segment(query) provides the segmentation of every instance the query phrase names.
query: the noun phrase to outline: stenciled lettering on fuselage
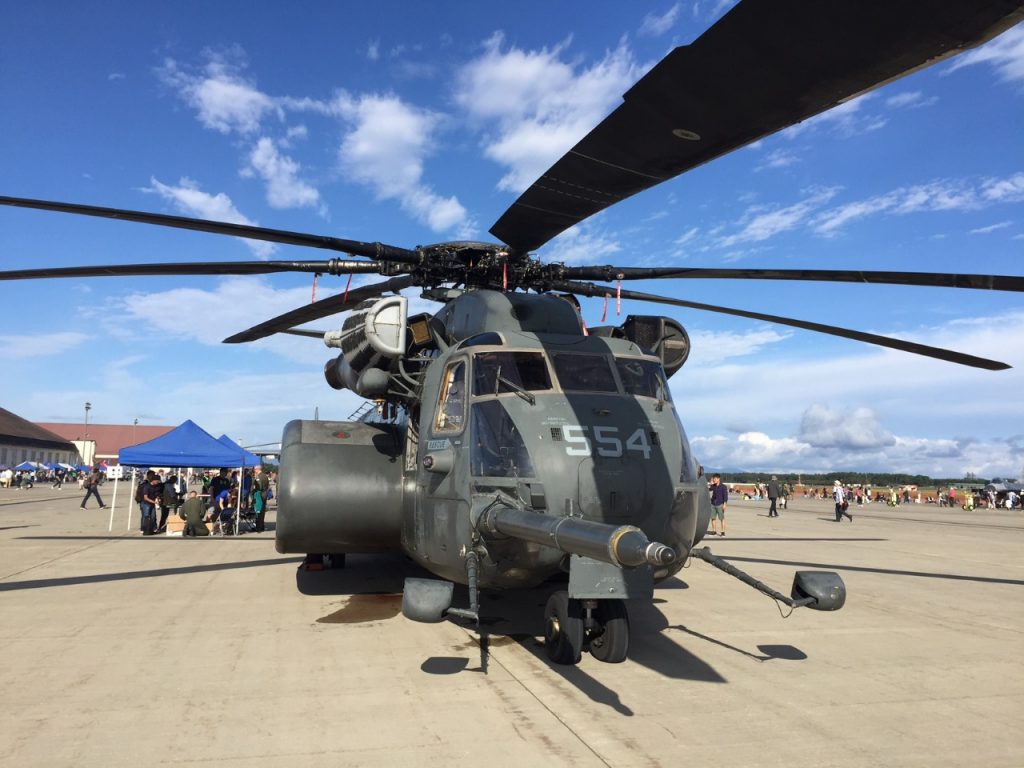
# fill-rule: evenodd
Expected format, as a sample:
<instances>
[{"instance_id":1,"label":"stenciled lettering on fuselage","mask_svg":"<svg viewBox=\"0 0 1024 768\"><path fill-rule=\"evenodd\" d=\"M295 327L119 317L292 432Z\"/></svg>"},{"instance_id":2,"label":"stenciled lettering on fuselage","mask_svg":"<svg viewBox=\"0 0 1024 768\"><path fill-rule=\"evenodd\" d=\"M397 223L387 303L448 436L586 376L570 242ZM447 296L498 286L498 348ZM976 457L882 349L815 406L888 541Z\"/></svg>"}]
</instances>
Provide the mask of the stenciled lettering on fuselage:
<instances>
[{"instance_id":1,"label":"stenciled lettering on fuselage","mask_svg":"<svg viewBox=\"0 0 1024 768\"><path fill-rule=\"evenodd\" d=\"M622 457L625 451L640 453L646 460L651 457L652 438L644 428L637 428L624 441L620 436L620 429L615 426L603 426L563 425L562 430L566 446L566 453L571 456L590 456L595 453L600 457L615 458Z\"/></svg>"}]
</instances>

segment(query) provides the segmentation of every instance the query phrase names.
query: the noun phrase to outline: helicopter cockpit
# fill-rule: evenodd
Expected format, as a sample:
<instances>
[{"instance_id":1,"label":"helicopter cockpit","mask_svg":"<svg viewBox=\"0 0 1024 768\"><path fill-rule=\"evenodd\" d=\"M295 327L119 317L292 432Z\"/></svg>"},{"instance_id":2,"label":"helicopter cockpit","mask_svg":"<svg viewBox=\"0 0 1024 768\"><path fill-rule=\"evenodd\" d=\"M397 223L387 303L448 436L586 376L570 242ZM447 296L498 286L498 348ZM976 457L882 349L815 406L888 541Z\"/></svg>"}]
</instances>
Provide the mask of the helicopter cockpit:
<instances>
[{"instance_id":1,"label":"helicopter cockpit","mask_svg":"<svg viewBox=\"0 0 1024 768\"><path fill-rule=\"evenodd\" d=\"M523 416L536 405L538 396L563 396L592 395L654 401L654 409L661 410L670 397L663 368L657 359L640 356L634 351L628 354L528 349L510 349L502 344L500 338L491 338L484 349L473 349L470 357L453 360L448 366L442 379L433 429L435 436L460 434L467 423L470 428L467 443L470 449L470 475L478 477L535 478L534 461L523 437Z\"/></svg>"}]
</instances>

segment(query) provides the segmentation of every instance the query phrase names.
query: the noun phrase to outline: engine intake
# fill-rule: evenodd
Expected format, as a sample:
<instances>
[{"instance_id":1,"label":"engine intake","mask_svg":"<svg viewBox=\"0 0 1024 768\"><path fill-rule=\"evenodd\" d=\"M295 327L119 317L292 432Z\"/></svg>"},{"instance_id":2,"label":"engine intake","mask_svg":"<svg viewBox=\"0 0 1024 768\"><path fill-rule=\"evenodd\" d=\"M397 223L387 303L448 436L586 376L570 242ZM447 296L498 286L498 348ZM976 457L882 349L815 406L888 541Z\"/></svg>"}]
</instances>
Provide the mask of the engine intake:
<instances>
[{"instance_id":1,"label":"engine intake","mask_svg":"<svg viewBox=\"0 0 1024 768\"><path fill-rule=\"evenodd\" d=\"M331 387L337 389L347 388L364 397L375 397L385 395L388 386L390 361L407 353L407 299L401 295L361 303L345 319L341 330L324 334L324 345L342 349L341 355L325 364L325 378Z\"/></svg>"}]
</instances>

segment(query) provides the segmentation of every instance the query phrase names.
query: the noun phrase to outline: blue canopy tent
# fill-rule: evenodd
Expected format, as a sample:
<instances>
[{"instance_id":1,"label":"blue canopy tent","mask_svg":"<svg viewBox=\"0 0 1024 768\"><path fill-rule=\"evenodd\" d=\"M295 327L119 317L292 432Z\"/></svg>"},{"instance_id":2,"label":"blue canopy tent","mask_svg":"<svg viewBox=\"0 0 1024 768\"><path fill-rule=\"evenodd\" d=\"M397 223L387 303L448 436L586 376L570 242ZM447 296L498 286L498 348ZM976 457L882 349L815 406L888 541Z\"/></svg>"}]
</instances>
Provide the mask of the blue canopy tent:
<instances>
[{"instance_id":1,"label":"blue canopy tent","mask_svg":"<svg viewBox=\"0 0 1024 768\"><path fill-rule=\"evenodd\" d=\"M188 420L166 434L146 442L119 450L119 462L123 465L139 466L196 467L240 467L253 465L245 462L242 449L236 445L229 447L191 421Z\"/></svg>"},{"instance_id":2,"label":"blue canopy tent","mask_svg":"<svg viewBox=\"0 0 1024 768\"><path fill-rule=\"evenodd\" d=\"M25 461L13 467L15 470L24 471L34 471L38 469L38 465L34 462L29 461Z\"/></svg>"},{"instance_id":3,"label":"blue canopy tent","mask_svg":"<svg viewBox=\"0 0 1024 768\"><path fill-rule=\"evenodd\" d=\"M166 434L149 441L121 449L118 454L119 464L137 467L169 467L212 468L216 467L233 468L253 466L259 463L259 458L233 443L225 444L192 422L188 420ZM131 502L129 504L128 529L131 525ZM111 511L111 528L113 516L113 505ZM115 481L115 499L117 486Z\"/></svg>"},{"instance_id":4,"label":"blue canopy tent","mask_svg":"<svg viewBox=\"0 0 1024 768\"><path fill-rule=\"evenodd\" d=\"M243 448L225 434L217 438L220 443L236 452L244 462L243 464L235 463L230 466L236 466L253 467L261 464L261 458L255 454Z\"/></svg>"}]
</instances>

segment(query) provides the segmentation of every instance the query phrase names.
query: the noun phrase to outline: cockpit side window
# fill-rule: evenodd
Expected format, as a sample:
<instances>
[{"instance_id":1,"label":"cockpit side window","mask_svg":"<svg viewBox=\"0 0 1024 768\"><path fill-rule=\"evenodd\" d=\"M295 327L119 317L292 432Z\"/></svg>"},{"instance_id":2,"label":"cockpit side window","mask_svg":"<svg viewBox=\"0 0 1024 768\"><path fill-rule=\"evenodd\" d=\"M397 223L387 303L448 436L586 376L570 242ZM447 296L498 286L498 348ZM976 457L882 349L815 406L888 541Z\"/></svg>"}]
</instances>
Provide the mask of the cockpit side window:
<instances>
[{"instance_id":1,"label":"cockpit side window","mask_svg":"<svg viewBox=\"0 0 1024 768\"><path fill-rule=\"evenodd\" d=\"M566 391L607 392L614 393L618 391L609 360L606 355L557 353L552 356L554 368L562 389Z\"/></svg>"},{"instance_id":2,"label":"cockpit side window","mask_svg":"<svg viewBox=\"0 0 1024 768\"><path fill-rule=\"evenodd\" d=\"M517 352L493 351L476 353L473 362L473 394L477 396L495 395L515 391L539 391L552 389L552 384L543 353L536 352Z\"/></svg>"},{"instance_id":3,"label":"cockpit side window","mask_svg":"<svg viewBox=\"0 0 1024 768\"><path fill-rule=\"evenodd\" d=\"M534 477L534 470L532 461L522 436L503 404L502 400L494 398L473 403L471 411L472 429L471 471L474 476L483 477Z\"/></svg>"},{"instance_id":4,"label":"cockpit side window","mask_svg":"<svg viewBox=\"0 0 1024 768\"><path fill-rule=\"evenodd\" d=\"M464 361L449 363L443 374L439 399L434 425L434 433L454 433L461 432L465 423L466 397L466 365Z\"/></svg>"},{"instance_id":5,"label":"cockpit side window","mask_svg":"<svg viewBox=\"0 0 1024 768\"><path fill-rule=\"evenodd\" d=\"M628 358L615 358L616 368L625 393L630 395L655 398L662 400L670 400L668 388L661 365L656 361Z\"/></svg>"}]
</instances>

